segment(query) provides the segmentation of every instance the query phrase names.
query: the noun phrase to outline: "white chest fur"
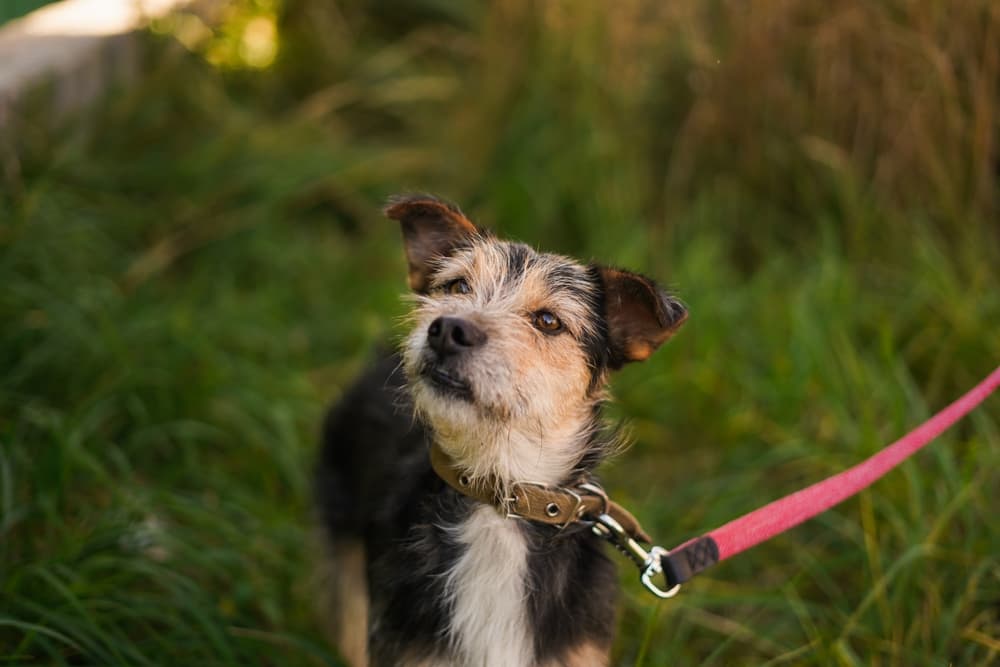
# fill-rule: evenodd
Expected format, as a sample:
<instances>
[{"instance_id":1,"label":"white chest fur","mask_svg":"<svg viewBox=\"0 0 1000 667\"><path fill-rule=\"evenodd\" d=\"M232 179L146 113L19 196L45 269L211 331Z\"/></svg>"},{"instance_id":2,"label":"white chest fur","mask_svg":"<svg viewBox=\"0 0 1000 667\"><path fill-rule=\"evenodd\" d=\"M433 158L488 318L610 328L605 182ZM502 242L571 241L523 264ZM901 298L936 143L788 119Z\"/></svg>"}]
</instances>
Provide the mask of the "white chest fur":
<instances>
[{"instance_id":1,"label":"white chest fur","mask_svg":"<svg viewBox=\"0 0 1000 667\"><path fill-rule=\"evenodd\" d=\"M463 546L463 553L447 577L446 587L452 606L449 636L459 664L471 667L505 667L533 664L533 642L527 626L527 544L516 522L502 517L492 507L482 506L474 510L467 520L455 528L457 541Z\"/></svg>"}]
</instances>

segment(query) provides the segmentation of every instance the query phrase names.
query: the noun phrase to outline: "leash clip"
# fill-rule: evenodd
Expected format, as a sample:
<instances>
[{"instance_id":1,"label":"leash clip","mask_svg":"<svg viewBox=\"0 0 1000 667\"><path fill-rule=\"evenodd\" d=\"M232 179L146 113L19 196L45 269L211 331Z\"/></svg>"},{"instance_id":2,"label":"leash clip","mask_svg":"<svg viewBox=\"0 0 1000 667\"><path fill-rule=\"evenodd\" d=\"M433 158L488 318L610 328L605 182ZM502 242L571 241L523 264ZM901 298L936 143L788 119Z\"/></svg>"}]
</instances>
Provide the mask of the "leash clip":
<instances>
[{"instance_id":1,"label":"leash clip","mask_svg":"<svg viewBox=\"0 0 1000 667\"><path fill-rule=\"evenodd\" d=\"M653 581L654 577L663 573L661 558L669 554L668 550L658 546L653 546L648 552L624 530L620 523L605 512L596 517L591 529L594 534L611 542L618 550L635 563L640 570L640 580L644 587L657 597L663 599L673 598L680 590L681 585L677 584L666 590L662 589Z\"/></svg>"}]
</instances>

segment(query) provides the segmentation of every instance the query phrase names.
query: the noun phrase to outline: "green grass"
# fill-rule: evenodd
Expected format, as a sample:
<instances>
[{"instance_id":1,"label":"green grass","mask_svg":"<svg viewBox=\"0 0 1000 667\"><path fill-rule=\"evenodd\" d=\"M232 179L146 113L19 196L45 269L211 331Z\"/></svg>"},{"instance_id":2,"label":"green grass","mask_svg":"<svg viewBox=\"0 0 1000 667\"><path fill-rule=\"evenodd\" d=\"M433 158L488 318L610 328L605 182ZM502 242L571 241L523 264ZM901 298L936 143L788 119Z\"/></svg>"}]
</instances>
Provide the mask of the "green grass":
<instances>
[{"instance_id":1,"label":"green grass","mask_svg":"<svg viewBox=\"0 0 1000 667\"><path fill-rule=\"evenodd\" d=\"M14 19L19 18L31 12L55 1L56 0L5 0L4 4L0 9L0 25Z\"/></svg>"},{"instance_id":2,"label":"green grass","mask_svg":"<svg viewBox=\"0 0 1000 667\"><path fill-rule=\"evenodd\" d=\"M842 3L835 8L743 10L716 3L626 3L611 13L598 3L407 3L380 15L370 3L246 1L212 35L189 16L160 23L148 43L150 72L135 90L116 92L93 114L56 135L30 123L18 136L22 157L0 161L0 656L10 664L141 665L338 664L316 617L310 471L322 411L396 328L405 276L397 229L377 214L385 195L413 187L458 199L473 218L538 246L644 270L676 288L693 313L681 334L648 362L625 370L615 379L613 417L629 420L636 445L606 468L607 486L668 547L872 454L966 389L1000 363L1000 271L997 61L987 46L1000 32L1000 14L992 4L965 2L940 17L929 3ZM622 560L625 601L615 655L621 665L991 665L1000 659L1000 399L994 397L962 424L856 499L701 576L672 601L655 603ZM280 17L278 61L263 71L240 67L239 31L254 17ZM176 33L195 53L168 45Z\"/></svg>"}]
</instances>

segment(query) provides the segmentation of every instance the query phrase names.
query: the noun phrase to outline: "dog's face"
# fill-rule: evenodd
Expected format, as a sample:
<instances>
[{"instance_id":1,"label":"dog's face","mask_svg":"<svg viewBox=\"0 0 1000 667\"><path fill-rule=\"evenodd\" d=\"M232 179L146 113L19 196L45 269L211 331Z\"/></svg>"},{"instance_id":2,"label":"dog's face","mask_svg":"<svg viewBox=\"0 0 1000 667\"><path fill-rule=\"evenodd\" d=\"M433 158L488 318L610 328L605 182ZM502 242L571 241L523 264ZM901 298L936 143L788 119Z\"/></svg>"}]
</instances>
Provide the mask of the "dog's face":
<instances>
[{"instance_id":1,"label":"dog's face","mask_svg":"<svg viewBox=\"0 0 1000 667\"><path fill-rule=\"evenodd\" d=\"M473 476L492 475L507 481L534 481L551 484L564 480L586 455L608 371L627 362L646 359L687 317L684 308L644 276L582 263L557 255L537 252L526 245L502 241L478 229L454 207L424 195L395 200L387 209L388 216L401 222L409 266L410 285L416 295L411 330L404 345L403 358L415 407L431 428L439 445Z\"/></svg>"}]
</instances>

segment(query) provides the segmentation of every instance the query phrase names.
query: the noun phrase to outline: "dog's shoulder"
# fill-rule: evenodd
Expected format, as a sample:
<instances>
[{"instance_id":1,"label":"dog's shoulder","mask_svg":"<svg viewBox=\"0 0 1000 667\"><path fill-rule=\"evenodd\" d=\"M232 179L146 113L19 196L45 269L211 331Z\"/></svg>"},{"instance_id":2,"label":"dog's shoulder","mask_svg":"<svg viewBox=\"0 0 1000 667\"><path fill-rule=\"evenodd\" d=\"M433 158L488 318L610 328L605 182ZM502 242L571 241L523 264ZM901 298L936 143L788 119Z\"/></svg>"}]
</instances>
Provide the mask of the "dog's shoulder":
<instances>
[{"instance_id":1,"label":"dog's shoulder","mask_svg":"<svg viewBox=\"0 0 1000 667\"><path fill-rule=\"evenodd\" d=\"M323 425L321 450L316 470L315 491L321 515L328 530L340 532L347 531L361 536L373 529L373 522L391 520L396 508L405 506L417 490L416 486L426 480L435 481L427 457L425 428L414 417L405 392L405 380L397 354L382 354L354 382L328 411Z\"/></svg>"}]
</instances>

